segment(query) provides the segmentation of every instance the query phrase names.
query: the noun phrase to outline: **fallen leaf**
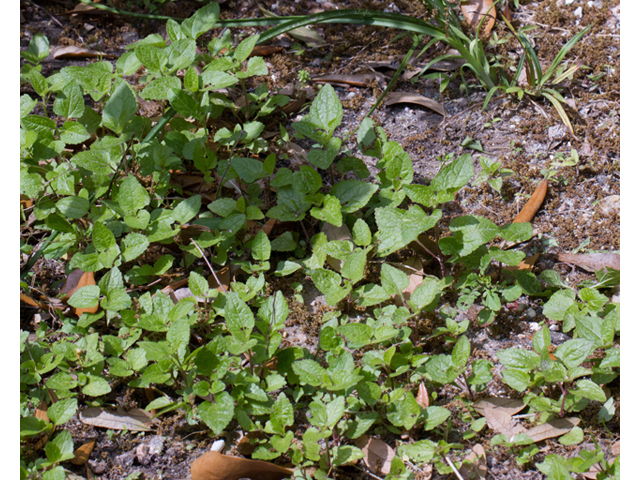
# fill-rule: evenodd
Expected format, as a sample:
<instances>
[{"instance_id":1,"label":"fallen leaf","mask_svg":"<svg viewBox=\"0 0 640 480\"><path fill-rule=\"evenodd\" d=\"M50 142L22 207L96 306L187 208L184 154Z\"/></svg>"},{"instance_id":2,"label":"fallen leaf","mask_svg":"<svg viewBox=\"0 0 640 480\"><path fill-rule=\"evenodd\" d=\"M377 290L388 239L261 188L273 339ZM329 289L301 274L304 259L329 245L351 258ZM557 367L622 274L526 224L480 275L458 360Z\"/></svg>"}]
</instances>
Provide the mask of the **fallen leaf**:
<instances>
[{"instance_id":1,"label":"fallen leaf","mask_svg":"<svg viewBox=\"0 0 640 480\"><path fill-rule=\"evenodd\" d=\"M42 399L35 411L35 417L39 419L46 421L44 422L49 422L49 419L47 415L47 404L45 399Z\"/></svg>"},{"instance_id":2,"label":"fallen leaf","mask_svg":"<svg viewBox=\"0 0 640 480\"><path fill-rule=\"evenodd\" d=\"M276 224L277 220L274 218L270 218L261 228L261 230L269 237L273 228Z\"/></svg>"},{"instance_id":3,"label":"fallen leaf","mask_svg":"<svg viewBox=\"0 0 640 480\"><path fill-rule=\"evenodd\" d=\"M262 440L266 438L264 432L258 431L249 432L240 439L236 447L241 454L245 456L250 456L256 448L257 444L256 440Z\"/></svg>"},{"instance_id":4,"label":"fallen leaf","mask_svg":"<svg viewBox=\"0 0 640 480\"><path fill-rule=\"evenodd\" d=\"M57 59L76 58L118 58L118 55L113 54L109 54L83 47L77 46L63 46L65 47L60 47L54 50L52 54L53 58Z\"/></svg>"},{"instance_id":5,"label":"fallen leaf","mask_svg":"<svg viewBox=\"0 0 640 480\"><path fill-rule=\"evenodd\" d=\"M286 114L291 114L299 111L303 107L307 100L307 96L305 91L299 92L298 98L292 99L282 108L282 112Z\"/></svg>"},{"instance_id":6,"label":"fallen leaf","mask_svg":"<svg viewBox=\"0 0 640 480\"><path fill-rule=\"evenodd\" d=\"M401 103L409 103L419 105L430 109L443 116L446 113L442 104L432 99L416 94L405 92L392 92L387 94L386 99L386 106Z\"/></svg>"},{"instance_id":7,"label":"fallen leaf","mask_svg":"<svg viewBox=\"0 0 640 480\"><path fill-rule=\"evenodd\" d=\"M487 476L487 470L486 453L482 445L477 444L472 447L472 452L463 459L469 461L463 463L459 471L464 480L474 480L485 479Z\"/></svg>"},{"instance_id":8,"label":"fallen leaf","mask_svg":"<svg viewBox=\"0 0 640 480\"><path fill-rule=\"evenodd\" d=\"M611 454L614 456L619 456L620 454L620 439L611 446Z\"/></svg>"},{"instance_id":9,"label":"fallen leaf","mask_svg":"<svg viewBox=\"0 0 640 480\"><path fill-rule=\"evenodd\" d=\"M539 185L523 208L513 221L512 223L518 223L531 222L543 202L547 192L548 184L548 180L545 178Z\"/></svg>"},{"instance_id":10,"label":"fallen leaf","mask_svg":"<svg viewBox=\"0 0 640 480\"><path fill-rule=\"evenodd\" d=\"M484 415L485 408L492 408L499 407L510 415L514 415L524 409L526 405L521 400L508 398L494 397L486 397L475 402L474 409L482 415Z\"/></svg>"},{"instance_id":11,"label":"fallen leaf","mask_svg":"<svg viewBox=\"0 0 640 480\"><path fill-rule=\"evenodd\" d=\"M521 424L516 424L508 410L500 407L484 408L484 415L487 421L487 425L496 432L506 435L507 437L511 437L519 433L522 433L527 430Z\"/></svg>"},{"instance_id":12,"label":"fallen leaf","mask_svg":"<svg viewBox=\"0 0 640 480\"><path fill-rule=\"evenodd\" d=\"M226 266L219 270L216 274L217 278L221 282L221 286L213 275L208 275L208 281L210 288L215 289L222 293L226 293L230 288L231 277L230 274L230 270L228 266Z\"/></svg>"},{"instance_id":13,"label":"fallen leaf","mask_svg":"<svg viewBox=\"0 0 640 480\"><path fill-rule=\"evenodd\" d=\"M597 270L601 270L607 268L620 270L620 255L612 253L580 254L569 254L563 253L558 255L558 260L562 262L570 263L578 266L589 272L593 272Z\"/></svg>"},{"instance_id":14,"label":"fallen leaf","mask_svg":"<svg viewBox=\"0 0 640 480\"><path fill-rule=\"evenodd\" d=\"M550 438L558 437L570 431L573 427L579 425L580 419L576 417L571 417L569 418L565 418L555 419L527 430L525 433L531 437L536 442Z\"/></svg>"},{"instance_id":15,"label":"fallen leaf","mask_svg":"<svg viewBox=\"0 0 640 480\"><path fill-rule=\"evenodd\" d=\"M20 300L32 306L40 308L46 308L43 304L20 292Z\"/></svg>"},{"instance_id":16,"label":"fallen leaf","mask_svg":"<svg viewBox=\"0 0 640 480\"><path fill-rule=\"evenodd\" d=\"M33 206L33 204L32 200L28 198L28 197L22 194L20 196L20 205L24 208L29 208Z\"/></svg>"},{"instance_id":17,"label":"fallen leaf","mask_svg":"<svg viewBox=\"0 0 640 480\"><path fill-rule=\"evenodd\" d=\"M421 382L418 388L418 393L416 399L417 403L424 409L428 408L430 403L429 396L428 392L423 382Z\"/></svg>"},{"instance_id":18,"label":"fallen leaf","mask_svg":"<svg viewBox=\"0 0 640 480\"><path fill-rule=\"evenodd\" d=\"M104 10L82 3L80 3L74 7L74 9L61 13L55 15L113 15L113 13L108 11Z\"/></svg>"},{"instance_id":19,"label":"fallen leaf","mask_svg":"<svg viewBox=\"0 0 640 480\"><path fill-rule=\"evenodd\" d=\"M281 467L274 464L262 461L245 459L223 455L214 451L209 451L195 460L192 464L191 469L191 475L193 480L237 480L241 478L249 478L252 480L279 480L289 477L293 474L293 470Z\"/></svg>"},{"instance_id":20,"label":"fallen leaf","mask_svg":"<svg viewBox=\"0 0 640 480\"><path fill-rule=\"evenodd\" d=\"M148 425L151 421L149 414L141 409L132 409L128 411L116 412L108 412L98 407L91 407L84 410L79 413L79 419L84 423L92 426L118 430L122 430L126 427L130 431L152 431Z\"/></svg>"},{"instance_id":21,"label":"fallen leaf","mask_svg":"<svg viewBox=\"0 0 640 480\"><path fill-rule=\"evenodd\" d=\"M484 33L488 34L494 26L496 17L496 11L493 0L461 0L460 5L461 10L468 23L475 27L483 20L482 27Z\"/></svg>"},{"instance_id":22,"label":"fallen leaf","mask_svg":"<svg viewBox=\"0 0 640 480\"><path fill-rule=\"evenodd\" d=\"M365 456L364 456L363 460L366 466L373 472L386 475L390 473L392 459L394 458L396 454L392 448L382 440L365 435L364 435L355 440L356 446L362 450Z\"/></svg>"},{"instance_id":23,"label":"fallen leaf","mask_svg":"<svg viewBox=\"0 0 640 480\"><path fill-rule=\"evenodd\" d=\"M77 465L84 465L88 460L95 445L96 440L94 439L82 445L74 451L74 457L70 460L72 464Z\"/></svg>"},{"instance_id":24,"label":"fallen leaf","mask_svg":"<svg viewBox=\"0 0 640 480\"><path fill-rule=\"evenodd\" d=\"M258 56L269 56L283 51L283 47L272 45L256 45L253 49L249 57Z\"/></svg>"},{"instance_id":25,"label":"fallen leaf","mask_svg":"<svg viewBox=\"0 0 640 480\"><path fill-rule=\"evenodd\" d=\"M349 75L343 74L334 74L318 76L311 78L311 81L317 83L329 83L333 85L346 85L360 87L365 87L369 86L371 82L383 78L380 74L372 73L365 73L363 74L353 74Z\"/></svg>"}]
</instances>

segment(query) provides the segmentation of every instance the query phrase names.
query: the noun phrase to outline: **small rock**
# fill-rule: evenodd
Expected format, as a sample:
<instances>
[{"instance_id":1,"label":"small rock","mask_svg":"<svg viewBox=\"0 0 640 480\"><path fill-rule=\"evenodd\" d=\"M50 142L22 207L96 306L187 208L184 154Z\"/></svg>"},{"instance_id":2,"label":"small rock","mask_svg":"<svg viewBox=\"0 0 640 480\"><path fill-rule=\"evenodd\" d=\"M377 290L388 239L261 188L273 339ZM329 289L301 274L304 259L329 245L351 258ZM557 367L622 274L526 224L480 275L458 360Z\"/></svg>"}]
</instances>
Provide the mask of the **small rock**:
<instances>
[{"instance_id":1,"label":"small rock","mask_svg":"<svg viewBox=\"0 0 640 480\"><path fill-rule=\"evenodd\" d=\"M573 13L577 18L582 18L582 7L578 7Z\"/></svg>"},{"instance_id":2,"label":"small rock","mask_svg":"<svg viewBox=\"0 0 640 480\"><path fill-rule=\"evenodd\" d=\"M89 460L88 463L91 469L95 474L99 475L103 474L106 470L107 469L107 465L105 461L103 460Z\"/></svg>"},{"instance_id":3,"label":"small rock","mask_svg":"<svg viewBox=\"0 0 640 480\"><path fill-rule=\"evenodd\" d=\"M598 205L598 209L602 215L607 216L612 216L620 214L620 195L612 195L604 198Z\"/></svg>"},{"instance_id":4,"label":"small rock","mask_svg":"<svg viewBox=\"0 0 640 480\"><path fill-rule=\"evenodd\" d=\"M537 331L541 328L539 324L536 322L529 322L529 327L531 331Z\"/></svg>"},{"instance_id":5,"label":"small rock","mask_svg":"<svg viewBox=\"0 0 640 480\"><path fill-rule=\"evenodd\" d=\"M219 439L214 442L211 447L211 450L220 453L222 452L225 446L225 442L223 439Z\"/></svg>"},{"instance_id":6,"label":"small rock","mask_svg":"<svg viewBox=\"0 0 640 480\"><path fill-rule=\"evenodd\" d=\"M548 136L550 140L554 141L558 141L563 139L565 136L567 132L567 130L566 126L562 125L557 125L549 128L548 132Z\"/></svg>"},{"instance_id":7,"label":"small rock","mask_svg":"<svg viewBox=\"0 0 640 480\"><path fill-rule=\"evenodd\" d=\"M164 439L161 435L157 435L150 440L148 446L149 444L149 455L161 455L163 450L164 444Z\"/></svg>"},{"instance_id":8,"label":"small rock","mask_svg":"<svg viewBox=\"0 0 640 480\"><path fill-rule=\"evenodd\" d=\"M355 92L351 92L346 96L347 100L349 100L355 97L356 96Z\"/></svg>"},{"instance_id":9,"label":"small rock","mask_svg":"<svg viewBox=\"0 0 640 480\"><path fill-rule=\"evenodd\" d=\"M141 465L148 465L150 462L149 447L146 443L142 443L136 447L136 457L138 461Z\"/></svg>"},{"instance_id":10,"label":"small rock","mask_svg":"<svg viewBox=\"0 0 640 480\"><path fill-rule=\"evenodd\" d=\"M127 468L132 466L135 458L136 456L133 451L130 451L119 455L115 458L115 462L117 465L121 465L123 467L127 467Z\"/></svg>"},{"instance_id":11,"label":"small rock","mask_svg":"<svg viewBox=\"0 0 640 480\"><path fill-rule=\"evenodd\" d=\"M536 317L536 313L534 309L530 307L531 308L528 308L526 312L525 311L526 316L530 318L534 318Z\"/></svg>"}]
</instances>

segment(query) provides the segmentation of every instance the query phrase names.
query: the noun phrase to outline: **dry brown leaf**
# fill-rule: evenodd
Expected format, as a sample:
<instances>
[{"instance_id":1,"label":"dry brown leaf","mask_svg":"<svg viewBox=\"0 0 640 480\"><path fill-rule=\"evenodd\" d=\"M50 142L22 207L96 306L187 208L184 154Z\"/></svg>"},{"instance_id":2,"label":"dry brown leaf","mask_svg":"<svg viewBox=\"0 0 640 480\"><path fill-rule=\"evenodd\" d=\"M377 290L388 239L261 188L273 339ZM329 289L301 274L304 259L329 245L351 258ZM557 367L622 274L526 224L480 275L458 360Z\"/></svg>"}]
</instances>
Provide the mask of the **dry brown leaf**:
<instances>
[{"instance_id":1,"label":"dry brown leaf","mask_svg":"<svg viewBox=\"0 0 640 480\"><path fill-rule=\"evenodd\" d=\"M511 272L521 270L531 271L536 262L539 257L539 254L535 254L526 258L516 266L504 266L503 269Z\"/></svg>"},{"instance_id":2,"label":"dry brown leaf","mask_svg":"<svg viewBox=\"0 0 640 480\"><path fill-rule=\"evenodd\" d=\"M527 430L525 433L529 436L536 442L550 438L558 437L570 431L573 427L579 425L580 419L576 417L555 419Z\"/></svg>"},{"instance_id":3,"label":"dry brown leaf","mask_svg":"<svg viewBox=\"0 0 640 480\"><path fill-rule=\"evenodd\" d=\"M515 424L511 415L507 410L500 407L484 408L484 415L487 421L487 425L493 430L506 436L511 437L526 430L525 428L518 424Z\"/></svg>"},{"instance_id":4,"label":"dry brown leaf","mask_svg":"<svg viewBox=\"0 0 640 480\"><path fill-rule=\"evenodd\" d=\"M273 229L277 222L278 221L274 218L270 218L261 228L261 230L269 237Z\"/></svg>"},{"instance_id":5,"label":"dry brown leaf","mask_svg":"<svg viewBox=\"0 0 640 480\"><path fill-rule=\"evenodd\" d=\"M611 454L614 456L619 456L620 454L620 439L611 446Z\"/></svg>"},{"instance_id":6,"label":"dry brown leaf","mask_svg":"<svg viewBox=\"0 0 640 480\"><path fill-rule=\"evenodd\" d=\"M32 306L40 308L46 308L43 304L20 292L20 300Z\"/></svg>"},{"instance_id":7,"label":"dry brown leaf","mask_svg":"<svg viewBox=\"0 0 640 480\"><path fill-rule=\"evenodd\" d=\"M49 422L49 419L47 415L47 404L45 399L42 399L35 411L35 417L39 419L46 421L44 422Z\"/></svg>"},{"instance_id":8,"label":"dry brown leaf","mask_svg":"<svg viewBox=\"0 0 640 480\"><path fill-rule=\"evenodd\" d=\"M118 58L118 55L113 54L109 54L83 47L77 46L63 46L65 47L60 47L54 50L52 54L54 59L77 58Z\"/></svg>"},{"instance_id":9,"label":"dry brown leaf","mask_svg":"<svg viewBox=\"0 0 640 480\"><path fill-rule=\"evenodd\" d=\"M307 96L305 91L303 91L298 94L297 98L292 99L282 108L282 112L286 114L290 114L298 112L304 105L307 100ZM264 135L262 136L267 138Z\"/></svg>"},{"instance_id":10,"label":"dry brown leaf","mask_svg":"<svg viewBox=\"0 0 640 480\"><path fill-rule=\"evenodd\" d=\"M425 409L429 407L430 401L428 392L423 382L421 382L418 388L418 393L416 399L417 403L423 408Z\"/></svg>"},{"instance_id":11,"label":"dry brown leaf","mask_svg":"<svg viewBox=\"0 0 640 480\"><path fill-rule=\"evenodd\" d=\"M386 99L386 106L401 103L409 103L419 105L430 109L443 116L446 113L442 104L432 99L417 94L406 92L392 92L387 94Z\"/></svg>"},{"instance_id":12,"label":"dry brown leaf","mask_svg":"<svg viewBox=\"0 0 640 480\"><path fill-rule=\"evenodd\" d=\"M108 11L104 10L82 3L79 3L74 9L55 15L113 15L113 13Z\"/></svg>"},{"instance_id":13,"label":"dry brown leaf","mask_svg":"<svg viewBox=\"0 0 640 480\"><path fill-rule=\"evenodd\" d=\"M33 204L32 200L30 199L26 196L22 194L20 196L20 205L25 208L29 208L34 205Z\"/></svg>"},{"instance_id":14,"label":"dry brown leaf","mask_svg":"<svg viewBox=\"0 0 640 480\"><path fill-rule=\"evenodd\" d=\"M70 460L72 464L77 465L84 465L88 460L95 445L96 440L94 439L82 445L74 451L74 457Z\"/></svg>"},{"instance_id":15,"label":"dry brown leaf","mask_svg":"<svg viewBox=\"0 0 640 480\"><path fill-rule=\"evenodd\" d=\"M257 431L249 432L240 439L236 447L241 454L245 456L250 456L258 445L251 440L262 440L266 438L265 432Z\"/></svg>"},{"instance_id":16,"label":"dry brown leaf","mask_svg":"<svg viewBox=\"0 0 640 480\"><path fill-rule=\"evenodd\" d=\"M269 56L283 51L283 47L279 46L269 45L256 45L253 49L249 57L258 56Z\"/></svg>"},{"instance_id":17,"label":"dry brown leaf","mask_svg":"<svg viewBox=\"0 0 640 480\"><path fill-rule=\"evenodd\" d=\"M219 270L216 275L222 284L221 286L213 275L209 275L208 280L210 288L217 289L221 293L229 292L231 279L230 272L229 266L227 266Z\"/></svg>"},{"instance_id":18,"label":"dry brown leaf","mask_svg":"<svg viewBox=\"0 0 640 480\"><path fill-rule=\"evenodd\" d=\"M475 28L483 19L482 29L485 34L488 34L492 29L495 23L496 15L496 11L493 0L461 0L460 7L465 18Z\"/></svg>"},{"instance_id":19,"label":"dry brown leaf","mask_svg":"<svg viewBox=\"0 0 640 480\"><path fill-rule=\"evenodd\" d=\"M544 178L540 183L523 208L513 221L513 223L520 223L531 222L545 199L548 187L548 179Z\"/></svg>"},{"instance_id":20,"label":"dry brown leaf","mask_svg":"<svg viewBox=\"0 0 640 480\"><path fill-rule=\"evenodd\" d=\"M191 469L191 475L193 480L237 480L241 478L249 478L252 480L279 480L289 477L293 474L293 470L285 468L263 461L245 459L223 455L214 451L209 451L195 460L192 464Z\"/></svg>"},{"instance_id":21,"label":"dry brown leaf","mask_svg":"<svg viewBox=\"0 0 640 480\"><path fill-rule=\"evenodd\" d=\"M355 440L356 446L362 450L365 456L364 456L363 460L366 466L373 472L386 475L390 473L391 464L392 460L395 456L395 452L390 446L380 439L374 438L367 435L364 435Z\"/></svg>"},{"instance_id":22,"label":"dry brown leaf","mask_svg":"<svg viewBox=\"0 0 640 480\"><path fill-rule=\"evenodd\" d=\"M477 444L472 447L472 452L463 459L472 463L464 462L459 470L459 472L465 480L476 480L485 479L487 475L487 470L486 453L482 445Z\"/></svg>"},{"instance_id":23,"label":"dry brown leaf","mask_svg":"<svg viewBox=\"0 0 640 480\"><path fill-rule=\"evenodd\" d=\"M593 272L597 270L601 270L607 268L620 270L620 255L612 253L580 254L568 254L564 253L558 255L558 260L562 262L570 263L578 266L589 272Z\"/></svg>"},{"instance_id":24,"label":"dry brown leaf","mask_svg":"<svg viewBox=\"0 0 640 480\"><path fill-rule=\"evenodd\" d=\"M380 80L384 81L384 77L380 74L374 73L365 73L363 74L332 74L317 76L312 78L311 81L317 83L329 83L333 85L345 85L359 87L368 87L372 81Z\"/></svg>"},{"instance_id":25,"label":"dry brown leaf","mask_svg":"<svg viewBox=\"0 0 640 480\"><path fill-rule=\"evenodd\" d=\"M517 399L494 397L486 397L475 402L474 409L482 415L484 415L485 408L492 408L499 407L510 415L514 415L524 409L526 405L521 400Z\"/></svg>"},{"instance_id":26,"label":"dry brown leaf","mask_svg":"<svg viewBox=\"0 0 640 480\"><path fill-rule=\"evenodd\" d=\"M97 407L90 407L79 413L79 418L83 423L97 427L119 430L126 428L130 431L151 431L151 428L148 426L151 421L149 414L140 409L132 409L128 411L116 412L109 412Z\"/></svg>"}]
</instances>

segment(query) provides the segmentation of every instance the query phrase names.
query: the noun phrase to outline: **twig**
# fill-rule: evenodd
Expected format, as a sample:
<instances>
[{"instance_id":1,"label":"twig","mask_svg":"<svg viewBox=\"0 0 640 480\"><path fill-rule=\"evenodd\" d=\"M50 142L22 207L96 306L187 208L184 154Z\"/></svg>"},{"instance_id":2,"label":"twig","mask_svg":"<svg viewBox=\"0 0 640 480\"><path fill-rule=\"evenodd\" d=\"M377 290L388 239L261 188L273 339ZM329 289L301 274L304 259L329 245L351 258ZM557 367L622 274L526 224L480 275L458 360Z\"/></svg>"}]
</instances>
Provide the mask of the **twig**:
<instances>
[{"instance_id":1,"label":"twig","mask_svg":"<svg viewBox=\"0 0 640 480\"><path fill-rule=\"evenodd\" d=\"M50 18L62 28L64 29L65 28L49 11L45 8L37 4L31 0L27 0L30 4L46 13Z\"/></svg>"},{"instance_id":2,"label":"twig","mask_svg":"<svg viewBox=\"0 0 640 480\"><path fill-rule=\"evenodd\" d=\"M227 289L225 285L221 282L211 265L202 249L200 247L194 240L192 237L191 241L202 255L204 260L209 268L215 280L217 281L218 285L222 287L224 291L224 293L227 293Z\"/></svg>"},{"instance_id":3,"label":"twig","mask_svg":"<svg viewBox=\"0 0 640 480\"><path fill-rule=\"evenodd\" d=\"M374 474L368 470L362 468L357 465L354 465L356 468L364 473L377 480L385 480L380 477Z\"/></svg>"},{"instance_id":4,"label":"twig","mask_svg":"<svg viewBox=\"0 0 640 480\"><path fill-rule=\"evenodd\" d=\"M459 480L464 480L464 479L451 461L446 455L445 457L445 459L449 465L453 470L456 476Z\"/></svg>"}]
</instances>

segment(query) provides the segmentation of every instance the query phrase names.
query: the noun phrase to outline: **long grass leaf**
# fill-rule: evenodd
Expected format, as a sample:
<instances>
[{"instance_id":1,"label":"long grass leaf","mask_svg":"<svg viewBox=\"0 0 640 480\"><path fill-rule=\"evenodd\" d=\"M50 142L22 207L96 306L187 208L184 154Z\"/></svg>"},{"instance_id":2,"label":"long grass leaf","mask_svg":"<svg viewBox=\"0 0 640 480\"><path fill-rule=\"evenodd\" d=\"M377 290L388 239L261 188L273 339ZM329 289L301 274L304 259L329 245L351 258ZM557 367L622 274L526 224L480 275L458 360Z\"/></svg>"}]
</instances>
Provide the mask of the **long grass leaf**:
<instances>
[{"instance_id":1,"label":"long grass leaf","mask_svg":"<svg viewBox=\"0 0 640 480\"><path fill-rule=\"evenodd\" d=\"M554 73L557 68L561 62L574 45L591 29L592 25L586 27L573 37L571 39L568 43L563 46L554 59L550 65L547 71L541 81L540 86L544 85Z\"/></svg>"},{"instance_id":2,"label":"long grass leaf","mask_svg":"<svg viewBox=\"0 0 640 480\"><path fill-rule=\"evenodd\" d=\"M556 97L549 93L545 92L542 92L542 95L550 101L557 111L560 117L563 122L569 129L572 134L574 134L574 131L572 127L571 123L565 111L560 102Z\"/></svg>"}]
</instances>

